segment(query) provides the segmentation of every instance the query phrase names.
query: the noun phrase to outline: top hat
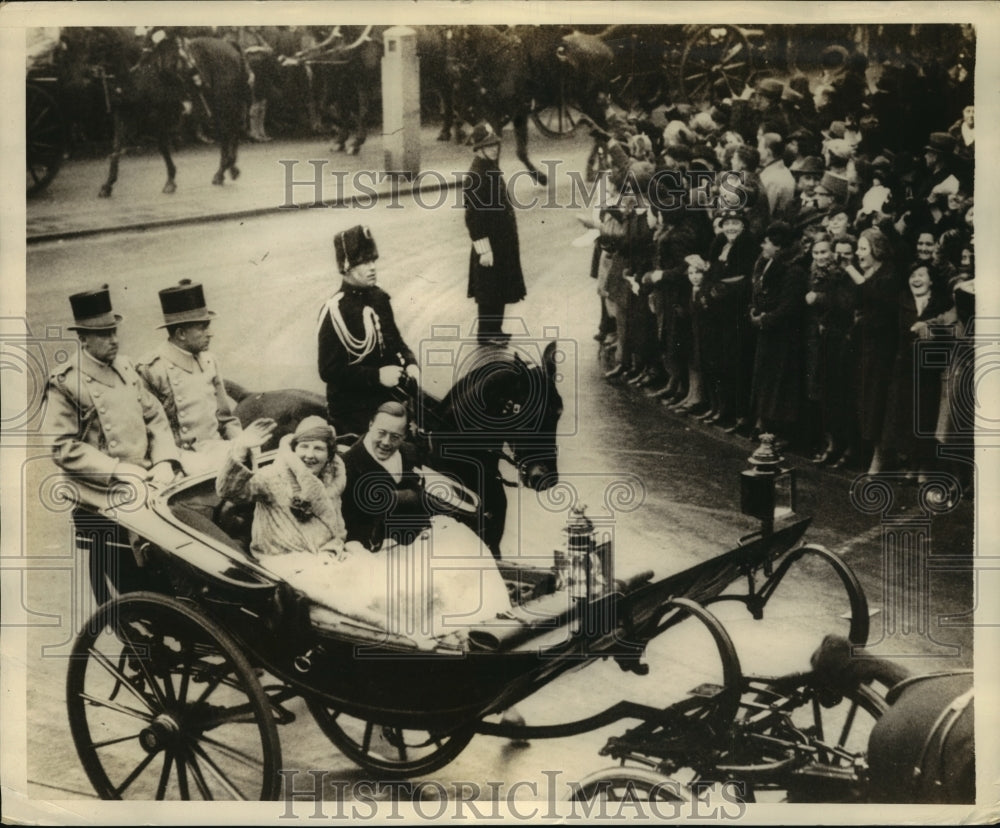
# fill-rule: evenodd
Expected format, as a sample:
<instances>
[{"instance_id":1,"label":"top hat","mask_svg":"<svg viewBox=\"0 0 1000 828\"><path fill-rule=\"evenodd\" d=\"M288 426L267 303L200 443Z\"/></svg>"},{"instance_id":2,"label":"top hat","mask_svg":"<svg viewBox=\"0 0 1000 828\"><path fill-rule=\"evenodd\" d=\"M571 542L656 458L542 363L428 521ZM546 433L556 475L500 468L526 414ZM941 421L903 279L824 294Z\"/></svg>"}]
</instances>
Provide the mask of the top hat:
<instances>
[{"instance_id":1,"label":"top hat","mask_svg":"<svg viewBox=\"0 0 1000 828\"><path fill-rule=\"evenodd\" d=\"M202 287L188 279L183 279L176 285L159 291L159 299L163 315L164 323L158 327L163 328L175 325L209 321L215 316L214 312L207 310Z\"/></svg>"},{"instance_id":2,"label":"top hat","mask_svg":"<svg viewBox=\"0 0 1000 828\"><path fill-rule=\"evenodd\" d=\"M376 244L367 225L357 225L335 235L334 244L338 268L342 274L359 264L377 260L379 256Z\"/></svg>"},{"instance_id":3,"label":"top hat","mask_svg":"<svg viewBox=\"0 0 1000 828\"><path fill-rule=\"evenodd\" d=\"M928 144L924 147L925 151L931 151L943 154L949 154L953 152L956 142L955 138L947 132L934 132L929 135Z\"/></svg>"},{"instance_id":4,"label":"top hat","mask_svg":"<svg viewBox=\"0 0 1000 828\"><path fill-rule=\"evenodd\" d=\"M114 330L122 320L122 315L113 313L108 286L104 284L100 289L73 294L69 298L74 318L74 325L68 326L68 330L81 331L105 331Z\"/></svg>"},{"instance_id":5,"label":"top hat","mask_svg":"<svg viewBox=\"0 0 1000 828\"><path fill-rule=\"evenodd\" d=\"M503 143L500 137L496 134L491 125L484 121L477 124L474 128L470 139L474 151L485 147Z\"/></svg>"},{"instance_id":6,"label":"top hat","mask_svg":"<svg viewBox=\"0 0 1000 828\"><path fill-rule=\"evenodd\" d=\"M765 78L759 82L757 89L758 93L763 96L772 99L777 100L781 98L784 88L784 84L777 80L772 78Z\"/></svg>"}]
</instances>

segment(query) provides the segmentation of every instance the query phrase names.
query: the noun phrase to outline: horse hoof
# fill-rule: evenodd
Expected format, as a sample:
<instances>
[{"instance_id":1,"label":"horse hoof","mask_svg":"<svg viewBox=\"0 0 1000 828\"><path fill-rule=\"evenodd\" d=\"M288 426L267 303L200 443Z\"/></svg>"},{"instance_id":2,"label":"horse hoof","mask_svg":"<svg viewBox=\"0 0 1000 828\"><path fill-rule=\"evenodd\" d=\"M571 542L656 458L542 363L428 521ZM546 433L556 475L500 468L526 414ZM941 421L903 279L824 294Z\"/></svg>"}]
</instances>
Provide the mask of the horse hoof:
<instances>
[{"instance_id":1,"label":"horse hoof","mask_svg":"<svg viewBox=\"0 0 1000 828\"><path fill-rule=\"evenodd\" d=\"M163 194L174 194L176 190L176 184L173 182L167 182L164 187L162 191Z\"/></svg>"},{"instance_id":2,"label":"horse hoof","mask_svg":"<svg viewBox=\"0 0 1000 828\"><path fill-rule=\"evenodd\" d=\"M236 180L240 175L240 171L238 167L232 166L229 171L232 180Z\"/></svg>"},{"instance_id":3,"label":"horse hoof","mask_svg":"<svg viewBox=\"0 0 1000 828\"><path fill-rule=\"evenodd\" d=\"M212 183L214 185L221 186L224 182L224 177L221 172L217 173L213 176Z\"/></svg>"},{"instance_id":4,"label":"horse hoof","mask_svg":"<svg viewBox=\"0 0 1000 828\"><path fill-rule=\"evenodd\" d=\"M105 185L100 188L99 194L99 198L109 198L112 193L112 187Z\"/></svg>"}]
</instances>

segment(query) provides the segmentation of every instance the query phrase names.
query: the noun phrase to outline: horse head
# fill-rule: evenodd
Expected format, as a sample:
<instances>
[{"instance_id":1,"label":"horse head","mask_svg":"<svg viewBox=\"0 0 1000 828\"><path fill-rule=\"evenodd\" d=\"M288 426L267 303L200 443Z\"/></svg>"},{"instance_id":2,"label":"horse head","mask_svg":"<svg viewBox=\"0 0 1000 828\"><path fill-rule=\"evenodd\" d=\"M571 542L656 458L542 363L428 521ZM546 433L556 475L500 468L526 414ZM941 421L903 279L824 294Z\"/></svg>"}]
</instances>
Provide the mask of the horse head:
<instances>
[{"instance_id":1,"label":"horse head","mask_svg":"<svg viewBox=\"0 0 1000 828\"><path fill-rule=\"evenodd\" d=\"M557 447L557 428L564 404L556 386L556 343L546 345L540 365L526 359L516 350L500 354L484 351L475 365L456 384L441 403L455 443L492 451L494 456L509 460L517 469L522 485L541 492L558 482ZM439 441L448 441L449 435L440 431L436 436Z\"/></svg>"}]
</instances>

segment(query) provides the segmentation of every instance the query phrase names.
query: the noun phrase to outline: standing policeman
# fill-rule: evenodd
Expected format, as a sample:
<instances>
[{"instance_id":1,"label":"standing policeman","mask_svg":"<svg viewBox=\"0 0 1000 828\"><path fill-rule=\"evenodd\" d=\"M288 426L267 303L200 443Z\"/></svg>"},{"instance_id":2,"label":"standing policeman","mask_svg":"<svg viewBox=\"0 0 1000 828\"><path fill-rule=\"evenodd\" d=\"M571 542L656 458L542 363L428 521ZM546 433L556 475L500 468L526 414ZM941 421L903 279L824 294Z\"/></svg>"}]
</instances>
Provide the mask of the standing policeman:
<instances>
[{"instance_id":1,"label":"standing policeman","mask_svg":"<svg viewBox=\"0 0 1000 828\"><path fill-rule=\"evenodd\" d=\"M500 345L509 340L510 335L502 331L505 305L519 301L527 295L521 267L516 219L498 163L501 139L486 122L477 125L473 131L472 140L475 157L464 184L463 195L466 225L472 241L470 256L468 296L475 299L478 309L477 331L479 342Z\"/></svg>"},{"instance_id":2,"label":"standing policeman","mask_svg":"<svg viewBox=\"0 0 1000 828\"><path fill-rule=\"evenodd\" d=\"M419 383L419 370L413 353L403 340L396 325L389 295L378 286L375 262L378 258L377 248L368 226L357 225L334 236L336 260L343 280L339 290L323 305L318 322L318 363L320 376L327 385L328 415L338 434L363 434L374 411L383 403L400 397L400 387L409 379Z\"/></svg>"},{"instance_id":3,"label":"standing policeman","mask_svg":"<svg viewBox=\"0 0 1000 828\"><path fill-rule=\"evenodd\" d=\"M148 391L129 359L118 355L117 327L123 317L113 313L107 285L100 289L70 296L75 323L68 329L76 331L83 346L78 366L69 361L50 375L46 390L45 433L53 434L52 457L57 466L71 476L109 487L115 480L148 481L163 485L170 483L181 470L178 453L162 406ZM121 586L136 574L135 563L127 544L122 542L116 525L105 520L97 526L94 519L81 513L73 513L81 545L90 546L90 581L99 602L109 597L103 574L115 570L113 580Z\"/></svg>"},{"instance_id":4,"label":"standing policeman","mask_svg":"<svg viewBox=\"0 0 1000 828\"><path fill-rule=\"evenodd\" d=\"M137 364L137 370L149 388L161 403L168 418L184 469L189 474L218 470L225 459L226 441L235 438L243 429L231 410L216 360L207 350L212 337L209 326L215 314L206 307L202 286L182 279L179 284L160 291L159 296L164 322L168 338L158 349Z\"/></svg>"}]
</instances>

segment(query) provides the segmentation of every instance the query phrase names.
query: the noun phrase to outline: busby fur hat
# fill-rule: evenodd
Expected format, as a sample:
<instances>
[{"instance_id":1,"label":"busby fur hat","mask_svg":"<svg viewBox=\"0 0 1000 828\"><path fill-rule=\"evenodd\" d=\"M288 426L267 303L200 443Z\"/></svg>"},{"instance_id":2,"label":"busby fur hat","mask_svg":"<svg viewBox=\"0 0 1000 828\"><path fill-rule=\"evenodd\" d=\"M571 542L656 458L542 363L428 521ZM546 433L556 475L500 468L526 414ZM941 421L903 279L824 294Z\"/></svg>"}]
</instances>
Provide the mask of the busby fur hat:
<instances>
[{"instance_id":1,"label":"busby fur hat","mask_svg":"<svg viewBox=\"0 0 1000 828\"><path fill-rule=\"evenodd\" d=\"M338 268L341 274L347 273L351 268L361 263L377 260L379 256L376 244L367 225L357 225L349 229L336 234L334 238L334 245Z\"/></svg>"}]
</instances>

